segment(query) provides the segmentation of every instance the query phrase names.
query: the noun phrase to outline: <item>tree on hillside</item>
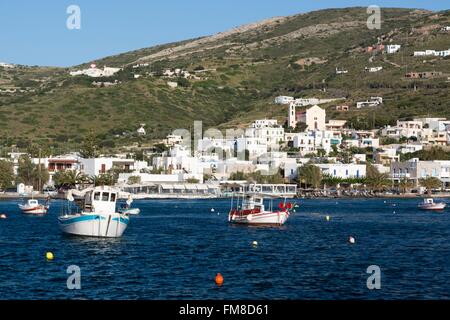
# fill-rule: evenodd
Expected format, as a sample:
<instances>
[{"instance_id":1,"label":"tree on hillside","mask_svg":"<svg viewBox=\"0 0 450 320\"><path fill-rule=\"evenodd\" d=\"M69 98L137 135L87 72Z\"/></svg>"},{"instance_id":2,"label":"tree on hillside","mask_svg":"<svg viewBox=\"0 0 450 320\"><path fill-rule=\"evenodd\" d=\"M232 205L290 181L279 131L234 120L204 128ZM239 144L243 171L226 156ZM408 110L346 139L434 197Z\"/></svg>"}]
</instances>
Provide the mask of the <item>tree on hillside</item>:
<instances>
[{"instance_id":1,"label":"tree on hillside","mask_svg":"<svg viewBox=\"0 0 450 320\"><path fill-rule=\"evenodd\" d=\"M3 160L0 160L0 190L4 190L12 185L14 178L13 164L11 162Z\"/></svg>"},{"instance_id":2,"label":"tree on hillside","mask_svg":"<svg viewBox=\"0 0 450 320\"><path fill-rule=\"evenodd\" d=\"M447 152L440 147L439 146L435 146L428 150L422 150L412 153L410 153L402 155L402 159L400 160L404 161L409 160L413 158L418 158L422 161L446 160L450 160L450 152Z\"/></svg>"},{"instance_id":3,"label":"tree on hillside","mask_svg":"<svg viewBox=\"0 0 450 320\"><path fill-rule=\"evenodd\" d=\"M307 186L309 186L315 189L319 188L321 184L323 178L322 173L320 168L314 165L310 164L307 164L299 168L298 173L298 180L301 186L302 182L303 183Z\"/></svg>"},{"instance_id":4,"label":"tree on hillside","mask_svg":"<svg viewBox=\"0 0 450 320\"><path fill-rule=\"evenodd\" d=\"M431 194L432 190L437 189L441 189L442 185L442 183L438 178L434 177L429 177L421 179L420 178L419 182L422 187L426 188L428 194Z\"/></svg>"},{"instance_id":5,"label":"tree on hillside","mask_svg":"<svg viewBox=\"0 0 450 320\"><path fill-rule=\"evenodd\" d=\"M95 158L97 155L98 149L98 145L97 140L93 132L94 131L90 131L85 137L83 141L81 150L80 151L80 155L82 158L89 159Z\"/></svg>"},{"instance_id":6,"label":"tree on hillside","mask_svg":"<svg viewBox=\"0 0 450 320\"><path fill-rule=\"evenodd\" d=\"M39 165L34 164L28 156L24 156L19 159L19 164L18 168L17 181L34 187L34 189L40 190L45 183L49 180L49 175L48 171L43 164Z\"/></svg>"}]
</instances>

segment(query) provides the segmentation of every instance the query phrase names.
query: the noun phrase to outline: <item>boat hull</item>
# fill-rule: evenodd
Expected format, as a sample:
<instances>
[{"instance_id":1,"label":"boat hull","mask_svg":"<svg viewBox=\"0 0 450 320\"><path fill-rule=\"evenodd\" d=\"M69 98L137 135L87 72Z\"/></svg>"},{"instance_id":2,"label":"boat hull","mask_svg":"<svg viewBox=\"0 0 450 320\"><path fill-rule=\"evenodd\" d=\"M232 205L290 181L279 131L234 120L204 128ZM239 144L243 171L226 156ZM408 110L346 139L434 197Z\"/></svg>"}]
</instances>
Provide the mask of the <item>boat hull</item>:
<instances>
[{"instance_id":1,"label":"boat hull","mask_svg":"<svg viewBox=\"0 0 450 320\"><path fill-rule=\"evenodd\" d=\"M126 215L116 213L112 214L84 214L70 215L59 217L59 223L61 231L67 234L79 236L91 237L114 238L121 237L129 223L129 219Z\"/></svg>"},{"instance_id":2,"label":"boat hull","mask_svg":"<svg viewBox=\"0 0 450 320\"><path fill-rule=\"evenodd\" d=\"M438 203L440 204L426 205L419 205L419 209L429 211L441 211L445 209L447 205L443 203Z\"/></svg>"},{"instance_id":3,"label":"boat hull","mask_svg":"<svg viewBox=\"0 0 450 320\"><path fill-rule=\"evenodd\" d=\"M245 215L241 215L237 213L229 213L229 222L237 224L258 225L283 225L287 220L289 216L289 213L280 211L281 212L265 212Z\"/></svg>"},{"instance_id":4,"label":"boat hull","mask_svg":"<svg viewBox=\"0 0 450 320\"><path fill-rule=\"evenodd\" d=\"M43 215L47 213L48 209L48 207L40 205L41 206L31 207L23 206L19 205L20 208L23 214L34 215Z\"/></svg>"}]
</instances>

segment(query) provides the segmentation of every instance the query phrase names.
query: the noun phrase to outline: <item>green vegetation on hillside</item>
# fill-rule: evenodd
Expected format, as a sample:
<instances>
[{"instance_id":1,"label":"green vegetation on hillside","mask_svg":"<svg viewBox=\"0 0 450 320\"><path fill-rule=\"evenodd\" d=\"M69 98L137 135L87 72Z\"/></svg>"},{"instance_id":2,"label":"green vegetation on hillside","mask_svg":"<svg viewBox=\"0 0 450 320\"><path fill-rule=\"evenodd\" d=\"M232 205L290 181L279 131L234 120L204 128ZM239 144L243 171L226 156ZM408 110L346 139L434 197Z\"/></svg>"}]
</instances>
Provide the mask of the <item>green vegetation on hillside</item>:
<instances>
[{"instance_id":1,"label":"green vegetation on hillside","mask_svg":"<svg viewBox=\"0 0 450 320\"><path fill-rule=\"evenodd\" d=\"M144 145L163 137L176 128L191 129L194 120L202 120L204 129L211 127L241 127L258 118L274 117L284 124L288 107L272 104L276 95L289 95L301 97L347 98L341 103L351 105L350 112L340 113L333 108L335 104L325 105L329 117L348 120L351 127L358 129L369 129L395 123L396 119L409 119L415 116L435 116L450 117L449 77L450 73L449 58L419 58L411 56L414 50L433 49L443 50L450 48L450 33L440 32L440 26L450 25L450 12L433 12L404 9L383 9L382 30L368 30L365 24L367 16L365 7L323 10L264 22L253 28L244 29L217 37L190 40L135 51L98 60L96 65L122 67L122 71L109 78L95 79L84 76L70 77L68 69L29 67L10 69L0 68L0 89L23 89L13 94L0 92L0 146L8 148L14 145L23 148L38 145L52 152L78 149L85 136L93 131L103 151L127 144ZM365 47L378 43L379 39L385 44L393 43L402 45L401 52L392 55L364 52ZM168 79L160 76L166 68L180 68L196 75L198 79ZM375 108L357 110L354 104L372 96L383 96L384 104ZM412 71L441 71L443 76L431 79L405 79L404 74ZM145 122L147 135L141 138L135 131ZM365 72L364 67L382 66L383 70L376 73ZM111 86L93 86L92 81L115 83ZM336 75L336 67L348 70L348 74ZM177 81L178 88L169 88L167 81ZM132 65L149 63L136 69Z\"/></svg>"}]
</instances>

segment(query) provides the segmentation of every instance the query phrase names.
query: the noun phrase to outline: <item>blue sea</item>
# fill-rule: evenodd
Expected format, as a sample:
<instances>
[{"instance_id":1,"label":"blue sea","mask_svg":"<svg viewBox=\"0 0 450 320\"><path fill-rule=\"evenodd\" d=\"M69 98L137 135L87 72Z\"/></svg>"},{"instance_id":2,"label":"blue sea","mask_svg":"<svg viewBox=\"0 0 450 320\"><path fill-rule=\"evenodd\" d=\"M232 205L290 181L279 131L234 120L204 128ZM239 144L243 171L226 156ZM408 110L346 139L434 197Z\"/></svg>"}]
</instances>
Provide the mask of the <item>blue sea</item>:
<instances>
[{"instance_id":1,"label":"blue sea","mask_svg":"<svg viewBox=\"0 0 450 320\"><path fill-rule=\"evenodd\" d=\"M231 202L225 199L215 200L157 200L135 201L133 206L141 208L141 215L133 217L123 237L119 239L95 239L64 236L59 230L57 219L65 202L53 200L49 214L43 217L23 216L17 206L20 200L0 200L0 213L6 213L8 218L0 221L0 299L318 299L450 299L450 212L438 213L417 211L418 199L370 199L294 200L300 205L284 227L253 227L229 225L226 218ZM77 265L81 271L81 290L67 289L67 267ZM380 289L369 290L367 286L367 268L372 265L379 266L381 272ZM214 280L216 273L222 273L224 285L218 288ZM47 251L53 252L55 259L47 262L45 255ZM355 237L355 245L348 242L349 236ZM256 247L252 246L253 241L259 242Z\"/></svg>"}]
</instances>

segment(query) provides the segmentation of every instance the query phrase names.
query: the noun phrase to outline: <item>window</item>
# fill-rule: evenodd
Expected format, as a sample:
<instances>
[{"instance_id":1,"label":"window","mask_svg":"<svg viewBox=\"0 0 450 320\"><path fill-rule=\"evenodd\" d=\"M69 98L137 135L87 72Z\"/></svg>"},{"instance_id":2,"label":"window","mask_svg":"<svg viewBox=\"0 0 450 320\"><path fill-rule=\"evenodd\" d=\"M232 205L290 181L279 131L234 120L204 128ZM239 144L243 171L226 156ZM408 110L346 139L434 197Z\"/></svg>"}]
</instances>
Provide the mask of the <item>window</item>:
<instances>
[{"instance_id":1,"label":"window","mask_svg":"<svg viewBox=\"0 0 450 320\"><path fill-rule=\"evenodd\" d=\"M102 201L108 201L109 199L109 193L107 192L103 192L102 195Z\"/></svg>"},{"instance_id":2,"label":"window","mask_svg":"<svg viewBox=\"0 0 450 320\"><path fill-rule=\"evenodd\" d=\"M111 193L111 197L110 200L111 202L115 202L116 200L116 194L115 193Z\"/></svg>"},{"instance_id":3,"label":"window","mask_svg":"<svg viewBox=\"0 0 450 320\"><path fill-rule=\"evenodd\" d=\"M100 192L95 192L94 196L94 200L97 201L101 200L100 199Z\"/></svg>"}]
</instances>

